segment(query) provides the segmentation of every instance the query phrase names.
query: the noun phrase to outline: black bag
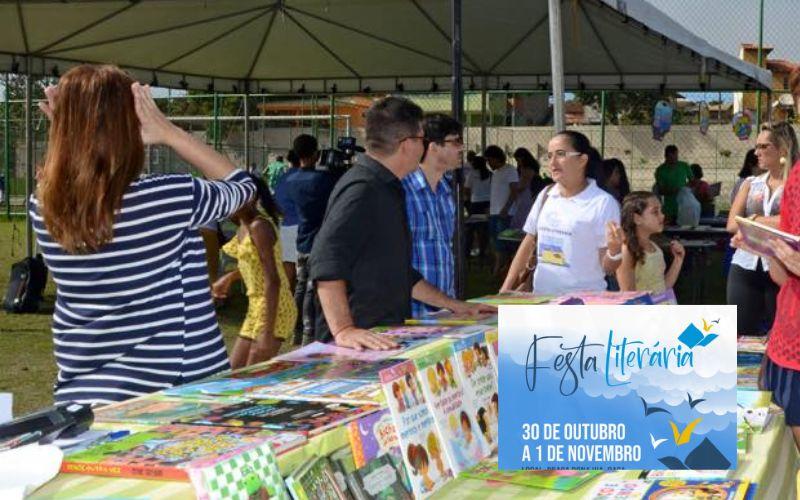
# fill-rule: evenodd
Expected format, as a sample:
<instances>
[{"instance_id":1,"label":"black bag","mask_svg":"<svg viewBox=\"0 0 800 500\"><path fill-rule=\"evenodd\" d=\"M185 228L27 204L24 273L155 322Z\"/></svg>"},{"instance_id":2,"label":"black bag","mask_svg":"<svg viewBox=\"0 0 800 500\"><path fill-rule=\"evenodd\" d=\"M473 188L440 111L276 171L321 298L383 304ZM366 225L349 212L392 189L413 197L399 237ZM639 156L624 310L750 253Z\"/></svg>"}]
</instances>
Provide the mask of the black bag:
<instances>
[{"instance_id":1,"label":"black bag","mask_svg":"<svg viewBox=\"0 0 800 500\"><path fill-rule=\"evenodd\" d=\"M7 291L3 303L3 308L10 313L30 313L37 312L47 280L47 270L41 253L33 257L28 257L13 264Z\"/></svg>"}]
</instances>

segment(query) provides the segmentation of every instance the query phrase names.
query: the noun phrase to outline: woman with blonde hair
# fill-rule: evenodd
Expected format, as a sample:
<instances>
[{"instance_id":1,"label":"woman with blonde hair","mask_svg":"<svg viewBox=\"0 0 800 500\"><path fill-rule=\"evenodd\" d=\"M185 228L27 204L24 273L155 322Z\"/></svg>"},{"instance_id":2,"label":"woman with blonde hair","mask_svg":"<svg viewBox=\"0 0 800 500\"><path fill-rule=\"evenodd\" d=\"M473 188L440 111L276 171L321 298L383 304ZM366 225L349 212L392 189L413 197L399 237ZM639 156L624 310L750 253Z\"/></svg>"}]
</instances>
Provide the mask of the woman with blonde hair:
<instances>
[{"instance_id":1,"label":"woman with blonde hair","mask_svg":"<svg viewBox=\"0 0 800 500\"><path fill-rule=\"evenodd\" d=\"M780 220L780 210L788 169L800 158L797 139L792 126L786 123L778 123L774 125L765 125L757 137L755 150L759 166L765 173L747 178L741 185L730 211L727 224L728 231L734 235L738 230L736 216L747 217L762 223L777 225ZM764 335L771 327L775 316L776 300L779 288L769 277L769 264L766 259L740 248L733 255L727 281L727 304L737 305L737 319L738 333L749 335Z\"/></svg>"},{"instance_id":2,"label":"woman with blonde hair","mask_svg":"<svg viewBox=\"0 0 800 500\"><path fill-rule=\"evenodd\" d=\"M198 229L209 222L227 217L255 196L256 189L250 178L224 157L169 122L158 109L147 86L142 86L115 66L82 65L68 71L55 87L46 88L47 102L40 105L51 121L47 153L30 210L36 236L58 290L52 326L58 375L55 387L55 400L97 404L119 401L211 375L230 367L211 301L203 242ZM211 181L188 175L141 176L146 143L168 146Z\"/></svg>"}]
</instances>

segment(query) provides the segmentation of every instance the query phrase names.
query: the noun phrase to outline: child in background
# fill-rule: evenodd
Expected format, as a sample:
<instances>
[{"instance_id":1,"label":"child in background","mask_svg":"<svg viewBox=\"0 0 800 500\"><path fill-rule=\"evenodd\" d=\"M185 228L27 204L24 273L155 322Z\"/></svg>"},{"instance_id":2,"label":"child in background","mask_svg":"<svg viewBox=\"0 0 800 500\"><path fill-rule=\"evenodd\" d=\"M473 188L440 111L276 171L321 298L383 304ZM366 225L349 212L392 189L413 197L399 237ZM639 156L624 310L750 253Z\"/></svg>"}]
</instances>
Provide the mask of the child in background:
<instances>
[{"instance_id":1,"label":"child in background","mask_svg":"<svg viewBox=\"0 0 800 500\"><path fill-rule=\"evenodd\" d=\"M659 293L673 287L679 275L685 255L685 250L679 242L673 240L670 244L670 250L673 256L673 262L667 271L662 250L651 240L652 236L663 231L665 219L659 199L651 192L637 191L631 193L624 198L621 214L621 224L625 242L622 248L622 263L615 273L622 291L647 291Z\"/></svg>"},{"instance_id":2,"label":"child in background","mask_svg":"<svg viewBox=\"0 0 800 500\"><path fill-rule=\"evenodd\" d=\"M258 189L258 197L233 214L231 218L239 227L237 234L221 250L238 260L238 268L217 280L212 287L212 295L216 298L226 298L231 285L239 279L243 280L247 291L248 309L231 357L231 364L233 369L265 361L277 355L282 341L290 335L294 328L297 312L282 262L282 255L277 226L279 217L278 210L265 182L259 178L251 176ZM259 210L259 206L267 214L266 218Z\"/></svg>"}]
</instances>

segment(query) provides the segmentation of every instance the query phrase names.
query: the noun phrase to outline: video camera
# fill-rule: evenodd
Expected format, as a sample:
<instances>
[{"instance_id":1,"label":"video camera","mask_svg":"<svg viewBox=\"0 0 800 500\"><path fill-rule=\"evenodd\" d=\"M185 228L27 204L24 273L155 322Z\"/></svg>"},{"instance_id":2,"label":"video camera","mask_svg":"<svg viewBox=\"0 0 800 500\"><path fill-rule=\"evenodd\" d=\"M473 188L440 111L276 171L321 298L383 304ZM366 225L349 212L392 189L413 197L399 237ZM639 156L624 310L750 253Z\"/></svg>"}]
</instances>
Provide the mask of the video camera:
<instances>
[{"instance_id":1,"label":"video camera","mask_svg":"<svg viewBox=\"0 0 800 500\"><path fill-rule=\"evenodd\" d=\"M336 174L341 174L352 166L353 160L357 152L365 152L364 148L357 145L355 137L338 137L337 148L331 148L320 151L320 160L315 170L330 172Z\"/></svg>"}]
</instances>

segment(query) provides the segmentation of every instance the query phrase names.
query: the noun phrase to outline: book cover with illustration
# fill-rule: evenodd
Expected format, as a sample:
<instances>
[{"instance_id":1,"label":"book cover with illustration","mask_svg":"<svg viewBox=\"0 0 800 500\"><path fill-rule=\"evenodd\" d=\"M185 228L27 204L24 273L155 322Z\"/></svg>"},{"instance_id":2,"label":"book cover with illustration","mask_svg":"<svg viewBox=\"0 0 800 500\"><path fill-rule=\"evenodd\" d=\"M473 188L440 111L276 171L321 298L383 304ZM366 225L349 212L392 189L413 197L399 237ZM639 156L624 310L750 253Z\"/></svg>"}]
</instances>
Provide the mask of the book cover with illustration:
<instances>
[{"instance_id":1,"label":"book cover with illustration","mask_svg":"<svg viewBox=\"0 0 800 500\"><path fill-rule=\"evenodd\" d=\"M469 337L455 341L452 346L456 363L456 378L463 381L465 405L469 409L465 425L469 424L476 430L476 434L484 438L492 450L497 450L498 444L498 423L499 405L497 372L491 363L490 356L491 349L486 342L484 333L478 333Z\"/></svg>"},{"instance_id":2,"label":"book cover with illustration","mask_svg":"<svg viewBox=\"0 0 800 500\"><path fill-rule=\"evenodd\" d=\"M736 381L736 306L691 306L687 305L641 306L587 306L574 308L546 305L542 306L501 306L500 343L500 388L505 410L500 414L500 466L502 470L564 468L586 468L610 470L711 469L724 470L737 468L736 438L737 422Z\"/></svg>"},{"instance_id":3,"label":"book cover with illustration","mask_svg":"<svg viewBox=\"0 0 800 500\"><path fill-rule=\"evenodd\" d=\"M476 315L474 314L463 314L455 313L445 309L428 314L418 318L406 319L405 325L428 325L451 326L461 326L481 324L495 324L497 320L496 314L488 314L484 313Z\"/></svg>"},{"instance_id":4,"label":"book cover with illustration","mask_svg":"<svg viewBox=\"0 0 800 500\"><path fill-rule=\"evenodd\" d=\"M349 500L349 498L337 481L334 468L327 457L314 456L302 464L286 478L286 486L294 500Z\"/></svg>"},{"instance_id":5,"label":"book cover with illustration","mask_svg":"<svg viewBox=\"0 0 800 500\"><path fill-rule=\"evenodd\" d=\"M302 347L289 352L280 356L281 360L306 362L311 361L322 361L335 362L341 360L379 361L397 356L404 352L404 348L382 351L371 350L357 351L357 350L319 342L313 342Z\"/></svg>"},{"instance_id":6,"label":"book cover with illustration","mask_svg":"<svg viewBox=\"0 0 800 500\"><path fill-rule=\"evenodd\" d=\"M485 333L485 340L490 348L489 353L491 362L494 367L496 374L498 370L499 341L499 332L497 328L493 328L495 329L490 330Z\"/></svg>"},{"instance_id":7,"label":"book cover with illustration","mask_svg":"<svg viewBox=\"0 0 800 500\"><path fill-rule=\"evenodd\" d=\"M452 345L444 345L415 360L418 377L425 399L432 414L438 433L442 438L441 446L455 474L472 467L491 453L490 438L486 415L476 415L472 405L465 404L464 385L456 371Z\"/></svg>"},{"instance_id":8,"label":"book cover with illustration","mask_svg":"<svg viewBox=\"0 0 800 500\"><path fill-rule=\"evenodd\" d=\"M248 500L256 498L265 498L279 500L291 500L280 472L277 460L269 446L261 446L246 450L230 458L205 464L201 462L189 470L190 479L195 489L197 500Z\"/></svg>"},{"instance_id":9,"label":"book cover with illustration","mask_svg":"<svg viewBox=\"0 0 800 500\"><path fill-rule=\"evenodd\" d=\"M360 406L342 403L334 403L311 401L264 399L258 399L228 405L208 412L201 416L183 419L179 423L198 425L253 428L290 432L299 432L313 436L336 426L342 425L376 409L372 406Z\"/></svg>"},{"instance_id":10,"label":"book cover with illustration","mask_svg":"<svg viewBox=\"0 0 800 500\"><path fill-rule=\"evenodd\" d=\"M553 295L545 295L528 292L513 291L511 292L487 295L467 300L474 303L481 303L493 305L531 305L544 304L548 303L556 297Z\"/></svg>"},{"instance_id":11,"label":"book cover with illustration","mask_svg":"<svg viewBox=\"0 0 800 500\"><path fill-rule=\"evenodd\" d=\"M179 425L167 425L126 436L118 440L103 442L95 446L65 456L61 468L62 472L94 475L172 480L189 480L189 470L206 468L230 459L246 451L261 447L269 448L269 439L273 432L256 429Z\"/></svg>"},{"instance_id":12,"label":"book cover with illustration","mask_svg":"<svg viewBox=\"0 0 800 500\"><path fill-rule=\"evenodd\" d=\"M471 478L508 483L535 488L541 488L562 491L570 491L601 474L601 471L572 470L532 470L502 471L498 469L496 457L483 460L472 468L463 472L462 476Z\"/></svg>"},{"instance_id":13,"label":"book cover with illustration","mask_svg":"<svg viewBox=\"0 0 800 500\"><path fill-rule=\"evenodd\" d=\"M189 418L204 414L238 400L232 399L205 400L197 399L172 398L154 394L146 397L133 399L94 409L94 422L105 422L130 423L150 425L163 425L172 423L183 418Z\"/></svg>"},{"instance_id":14,"label":"book cover with illustration","mask_svg":"<svg viewBox=\"0 0 800 500\"><path fill-rule=\"evenodd\" d=\"M404 470L402 460L391 454L386 454L372 459L368 463L349 474L347 479L356 500L412 500L412 495L403 481Z\"/></svg>"},{"instance_id":15,"label":"book cover with illustration","mask_svg":"<svg viewBox=\"0 0 800 500\"><path fill-rule=\"evenodd\" d=\"M750 482L730 479L694 480L670 479L662 479L654 482L645 494L642 500L652 500L672 498L698 498L726 500L742 500L746 498Z\"/></svg>"},{"instance_id":16,"label":"book cover with illustration","mask_svg":"<svg viewBox=\"0 0 800 500\"><path fill-rule=\"evenodd\" d=\"M375 412L362 416L348 423L348 437L352 451L355 467L362 467L375 458L384 454L392 452L401 457L396 428L390 412L386 407Z\"/></svg>"},{"instance_id":17,"label":"book cover with illustration","mask_svg":"<svg viewBox=\"0 0 800 500\"><path fill-rule=\"evenodd\" d=\"M651 482L641 479L631 479L627 480L603 480L599 482L585 498L595 500L642 500L643 496L651 486Z\"/></svg>"},{"instance_id":18,"label":"book cover with illustration","mask_svg":"<svg viewBox=\"0 0 800 500\"><path fill-rule=\"evenodd\" d=\"M553 300L552 303L562 305L652 305L653 301L649 293L641 291L613 292L607 291L586 291L565 294Z\"/></svg>"},{"instance_id":19,"label":"book cover with illustration","mask_svg":"<svg viewBox=\"0 0 800 500\"><path fill-rule=\"evenodd\" d=\"M764 257L774 257L774 252L769 244L769 240L776 239L782 240L795 250L800 252L800 236L784 232L770 226L740 216L736 216L736 222L747 246L752 252Z\"/></svg>"},{"instance_id":20,"label":"book cover with illustration","mask_svg":"<svg viewBox=\"0 0 800 500\"><path fill-rule=\"evenodd\" d=\"M413 361L407 361L381 372L381 381L388 406L395 424L405 466L416 498L426 498L439 489L452 478L453 474L441 445L442 439L437 430L418 380L416 367Z\"/></svg>"}]
</instances>

